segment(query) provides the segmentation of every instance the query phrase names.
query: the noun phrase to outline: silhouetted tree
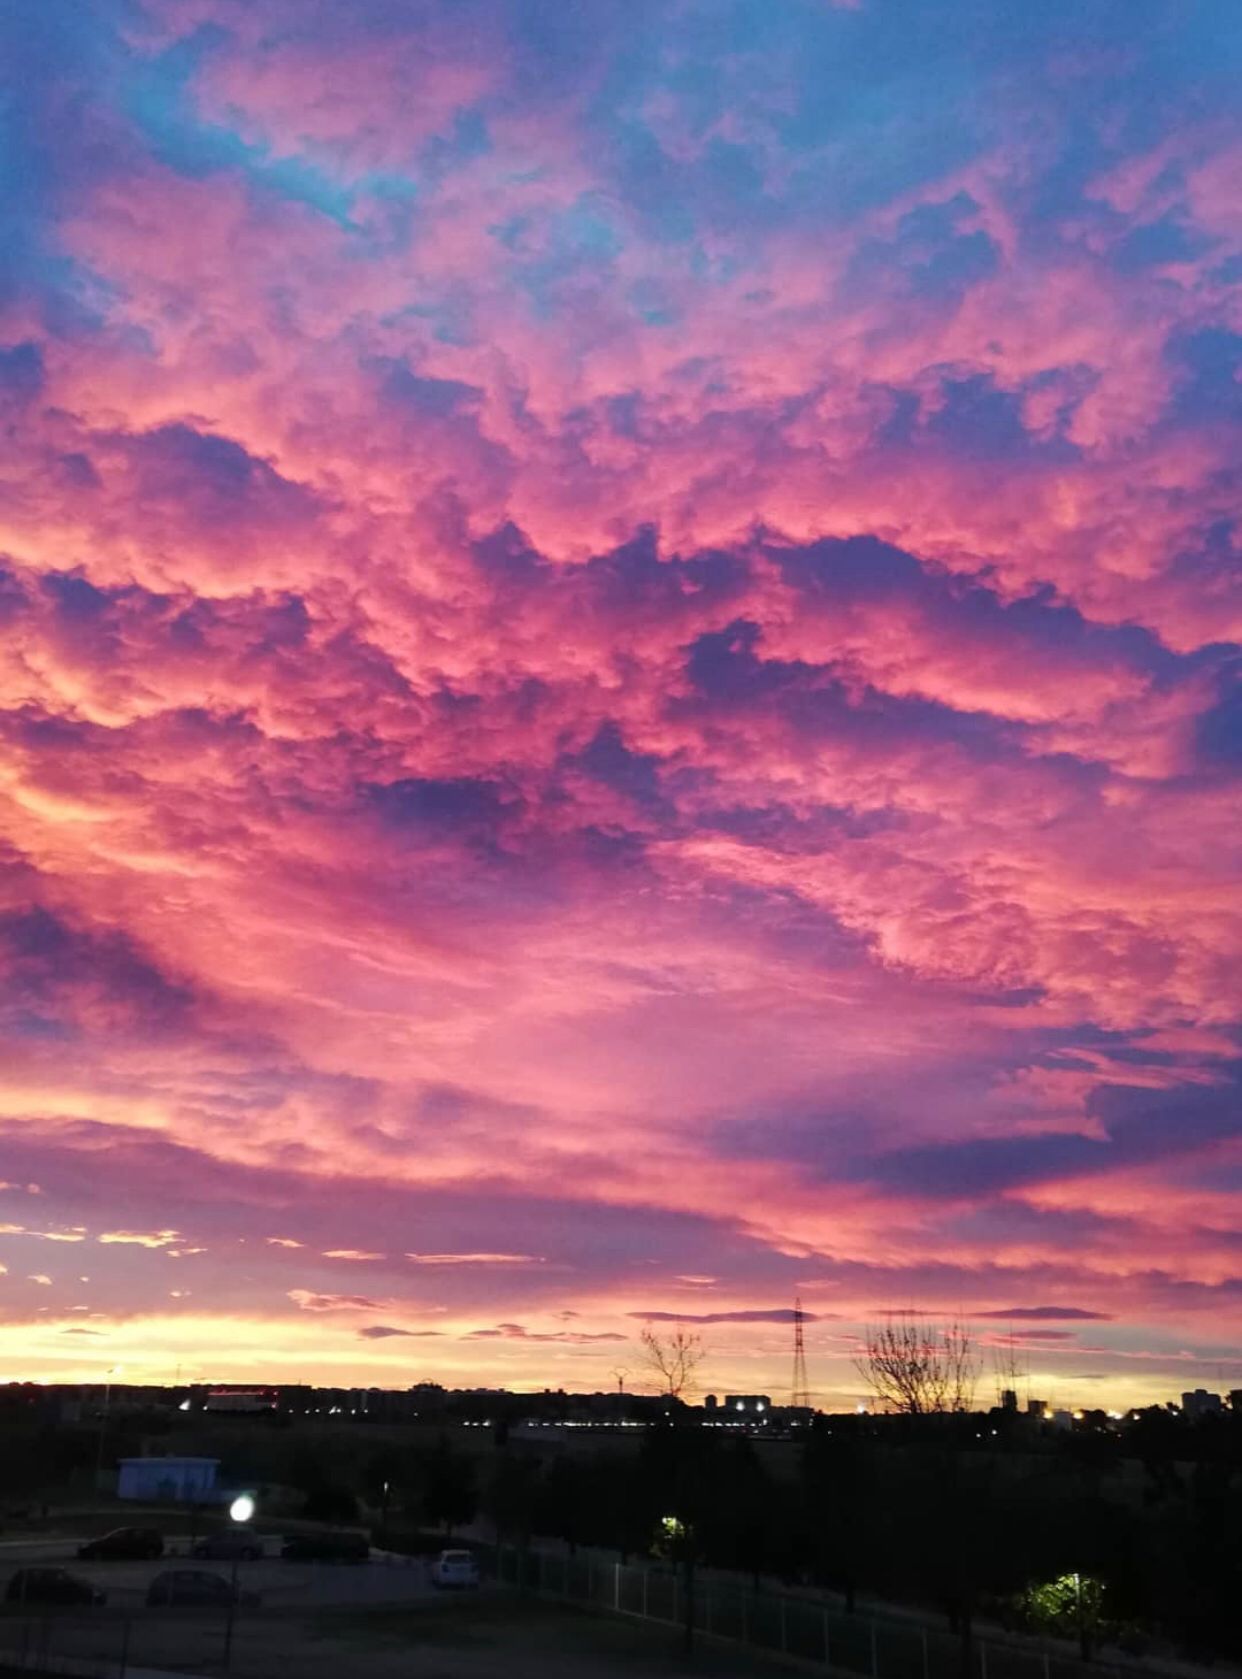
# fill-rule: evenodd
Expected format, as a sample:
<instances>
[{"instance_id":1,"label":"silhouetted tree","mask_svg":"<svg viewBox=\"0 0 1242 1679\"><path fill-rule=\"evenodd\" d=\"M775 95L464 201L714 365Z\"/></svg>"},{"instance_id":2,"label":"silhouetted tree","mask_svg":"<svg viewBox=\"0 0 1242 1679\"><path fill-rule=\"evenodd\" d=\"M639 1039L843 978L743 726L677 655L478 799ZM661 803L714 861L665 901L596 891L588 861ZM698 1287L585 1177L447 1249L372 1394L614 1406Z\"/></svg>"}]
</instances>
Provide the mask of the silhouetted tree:
<instances>
[{"instance_id":1,"label":"silhouetted tree","mask_svg":"<svg viewBox=\"0 0 1242 1679\"><path fill-rule=\"evenodd\" d=\"M538 1496L539 1468L534 1461L506 1450L497 1454L483 1497L483 1508L493 1523L501 1540L525 1546L534 1530Z\"/></svg>"},{"instance_id":2,"label":"silhouetted tree","mask_svg":"<svg viewBox=\"0 0 1242 1679\"><path fill-rule=\"evenodd\" d=\"M659 1333L646 1323L641 1332L640 1343L643 1362L651 1375L659 1384L661 1392L673 1399L684 1399L695 1391L697 1371L707 1353L701 1335L679 1323L666 1333Z\"/></svg>"},{"instance_id":3,"label":"silhouetted tree","mask_svg":"<svg viewBox=\"0 0 1242 1679\"><path fill-rule=\"evenodd\" d=\"M849 1427L816 1431L810 1436L804 1456L804 1489L813 1564L821 1578L838 1586L845 1598L847 1612L854 1613L858 1586L872 1578L876 1509L875 1476L870 1443Z\"/></svg>"},{"instance_id":4,"label":"silhouetted tree","mask_svg":"<svg viewBox=\"0 0 1242 1679\"><path fill-rule=\"evenodd\" d=\"M742 1570L750 1574L755 1591L759 1589L761 1573L780 1568L788 1562L788 1552L780 1543L781 1532L789 1529L790 1513L749 1438L728 1441L727 1448L714 1454L721 1459L712 1481L712 1493L701 1516L704 1552L714 1564Z\"/></svg>"},{"instance_id":5,"label":"silhouetted tree","mask_svg":"<svg viewBox=\"0 0 1242 1679\"><path fill-rule=\"evenodd\" d=\"M302 1507L301 1514L305 1519L331 1523L354 1522L358 1516L358 1501L354 1494L346 1488L325 1480L308 1492Z\"/></svg>"},{"instance_id":6,"label":"silhouetted tree","mask_svg":"<svg viewBox=\"0 0 1242 1679\"><path fill-rule=\"evenodd\" d=\"M373 1450L367 1458L362 1470L362 1486L370 1503L379 1507L381 1523L387 1522L390 1503L400 1486L403 1469L402 1453L392 1444L383 1444Z\"/></svg>"},{"instance_id":7,"label":"silhouetted tree","mask_svg":"<svg viewBox=\"0 0 1242 1679\"><path fill-rule=\"evenodd\" d=\"M589 1467L579 1459L557 1458L548 1467L539 1484L536 1509L536 1523L538 1531L563 1539L573 1554L585 1537L592 1509Z\"/></svg>"},{"instance_id":8,"label":"silhouetted tree","mask_svg":"<svg viewBox=\"0 0 1242 1679\"><path fill-rule=\"evenodd\" d=\"M426 1520L443 1528L450 1537L454 1529L471 1521L477 1512L478 1504L475 1467L472 1459L454 1448L446 1436L441 1436L435 1448L425 1459L425 1474L422 1495L422 1511Z\"/></svg>"},{"instance_id":9,"label":"silhouetted tree","mask_svg":"<svg viewBox=\"0 0 1242 1679\"><path fill-rule=\"evenodd\" d=\"M970 1410L979 1373L978 1359L970 1333L959 1325L938 1326L910 1318L894 1317L884 1325L867 1330L864 1355L854 1362L878 1400L891 1409L913 1415Z\"/></svg>"}]
</instances>

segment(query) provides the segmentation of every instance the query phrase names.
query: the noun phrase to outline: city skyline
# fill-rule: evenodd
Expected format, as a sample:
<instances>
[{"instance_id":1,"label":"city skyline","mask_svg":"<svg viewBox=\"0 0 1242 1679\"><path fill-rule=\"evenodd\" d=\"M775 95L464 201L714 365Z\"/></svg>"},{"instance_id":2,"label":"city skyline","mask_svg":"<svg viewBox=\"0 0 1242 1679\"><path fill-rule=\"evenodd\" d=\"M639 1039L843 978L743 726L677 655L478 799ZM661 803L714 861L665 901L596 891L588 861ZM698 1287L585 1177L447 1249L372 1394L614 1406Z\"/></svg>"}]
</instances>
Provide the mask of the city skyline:
<instances>
[{"instance_id":1,"label":"city skyline","mask_svg":"<svg viewBox=\"0 0 1242 1679\"><path fill-rule=\"evenodd\" d=\"M288 1416L326 1415L362 1416L365 1421L388 1422L444 1419L479 1427L515 1417L510 1401L588 1401L586 1409L572 1407L543 1420L549 1427L559 1413L581 1427L641 1426L671 1413L657 1409L673 1398L688 1421L698 1417L711 1426L750 1426L772 1421L783 1427L799 1426L810 1412L826 1416L867 1416L906 1425L913 1414L986 1417L999 1411L1045 1428L1060 1429L1076 1421L1119 1423L1143 1420L1153 1410L1182 1414L1189 1423L1222 1420L1239 1409L1242 1388L1179 1390L1124 1410L1089 1402L1065 1405L1038 1392L1026 1373L1000 1373L974 1383L960 1400L917 1413L860 1374L856 1393L811 1396L805 1404L787 1394L758 1392L704 1378L672 1396L654 1375L638 1370L631 1386L617 1379L635 1372L612 1370L608 1386L570 1388L537 1382L508 1386L483 1383L452 1386L425 1376L407 1383L319 1384L298 1381L233 1379L223 1370L186 1379L180 1369L172 1382L132 1378L123 1366L115 1366L100 1380L62 1381L5 1379L0 1386L29 1398L31 1388L98 1404L109 1415L137 1402L145 1406L180 1395L179 1411L197 1417L257 1416L278 1411ZM506 1402L501 1418L463 1418L458 1402L495 1398ZM332 1397L345 1405L349 1396L358 1399L350 1408L309 1408L311 1399ZM409 1403L422 1395L430 1409L414 1410Z\"/></svg>"},{"instance_id":2,"label":"city skyline","mask_svg":"<svg viewBox=\"0 0 1242 1679\"><path fill-rule=\"evenodd\" d=\"M1239 371L1242 367L1239 33L1217 0L1023 8L966 0L686 0L565 8L531 0L53 1L0 19L14 82L0 316L0 1379L101 1380L106 1370L384 1386L425 1379L608 1388L647 1321L701 1330L717 1388L788 1393L795 1297L805 1304L811 1389L850 1401L858 1336L890 1311L968 1323L991 1354L1015 1345L1040 1398L1124 1409L1184 1389L1242 1387L1242 1127L1239 1123Z\"/></svg>"}]
</instances>

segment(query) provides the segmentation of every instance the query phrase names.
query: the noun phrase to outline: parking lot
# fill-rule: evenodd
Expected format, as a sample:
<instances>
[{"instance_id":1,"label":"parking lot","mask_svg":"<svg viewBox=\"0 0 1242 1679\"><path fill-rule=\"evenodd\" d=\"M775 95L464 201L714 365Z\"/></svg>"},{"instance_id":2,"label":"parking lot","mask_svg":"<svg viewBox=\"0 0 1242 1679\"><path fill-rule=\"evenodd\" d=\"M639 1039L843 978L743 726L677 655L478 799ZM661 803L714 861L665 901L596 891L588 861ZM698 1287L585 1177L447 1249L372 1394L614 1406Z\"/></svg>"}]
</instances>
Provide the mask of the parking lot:
<instances>
[{"instance_id":1,"label":"parking lot","mask_svg":"<svg viewBox=\"0 0 1242 1679\"><path fill-rule=\"evenodd\" d=\"M663 1630L619 1622L532 1600L485 1581L480 1591L440 1592L431 1585L424 1563L378 1554L365 1564L309 1564L279 1559L280 1537L268 1536L262 1561L238 1563L238 1584L261 1595L261 1607L238 1610L230 1640L226 1611L146 1607L150 1581L163 1570L191 1567L230 1577L233 1564L190 1559L187 1538L168 1540L164 1558L141 1562L78 1561L76 1538L0 1543L0 1592L20 1567L62 1567L108 1592L107 1606L98 1609L28 1610L6 1605L0 1616L0 1667L8 1656L23 1671L52 1671L64 1660L95 1664L67 1670L112 1679L133 1674L231 1675L239 1679L397 1679L610 1679L673 1679L683 1669L675 1637ZM741 1653L704 1649L695 1667L707 1679L745 1679L773 1671Z\"/></svg>"},{"instance_id":2,"label":"parking lot","mask_svg":"<svg viewBox=\"0 0 1242 1679\"><path fill-rule=\"evenodd\" d=\"M434 1594L423 1561L376 1553L364 1564L292 1562L280 1559L280 1536L255 1534L265 1551L263 1560L238 1562L236 1578L243 1591L259 1593L263 1609L362 1608L371 1605L403 1605ZM231 1579L232 1562L200 1560L191 1557L189 1539L181 1536L166 1539L164 1557L149 1561L78 1560L78 1538L0 1544L0 1593L17 1570L28 1567L60 1567L107 1592L109 1610L139 1610L145 1607L147 1591L154 1577L171 1568L191 1568Z\"/></svg>"},{"instance_id":3,"label":"parking lot","mask_svg":"<svg viewBox=\"0 0 1242 1679\"><path fill-rule=\"evenodd\" d=\"M107 1594L103 1607L5 1603L0 1611L0 1656L38 1667L63 1658L98 1661L107 1675L143 1669L192 1673L218 1673L227 1663L234 1672L285 1674L288 1651L327 1642L327 1650L361 1639L373 1616L390 1627L393 1619L433 1609L446 1598L432 1585L425 1562L376 1552L363 1563L290 1561L280 1558L281 1535L253 1535L266 1552L262 1559L237 1561L235 1579L242 1593L258 1595L258 1605L239 1606L231 1617L227 1607L150 1607L147 1600L152 1582L165 1571L186 1569L213 1574L226 1583L234 1578L234 1562L195 1558L188 1535L166 1536L163 1557L139 1561L78 1558L78 1547L88 1535L0 1542L0 1596L21 1569L59 1568ZM449 1619L463 1612L462 1593L452 1593ZM486 1585L469 1594L475 1605L494 1589Z\"/></svg>"}]
</instances>

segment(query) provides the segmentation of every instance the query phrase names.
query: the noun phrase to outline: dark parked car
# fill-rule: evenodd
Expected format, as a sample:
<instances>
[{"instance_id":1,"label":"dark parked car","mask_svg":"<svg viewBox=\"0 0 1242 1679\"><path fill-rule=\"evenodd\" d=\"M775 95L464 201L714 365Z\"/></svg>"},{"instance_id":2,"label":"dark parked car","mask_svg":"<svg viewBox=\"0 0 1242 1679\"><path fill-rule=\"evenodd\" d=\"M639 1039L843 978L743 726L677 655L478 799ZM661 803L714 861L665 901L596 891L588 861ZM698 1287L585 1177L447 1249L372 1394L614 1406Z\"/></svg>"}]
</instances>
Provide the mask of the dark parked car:
<instances>
[{"instance_id":1,"label":"dark parked car","mask_svg":"<svg viewBox=\"0 0 1242 1679\"><path fill-rule=\"evenodd\" d=\"M20 1570L11 1577L5 1593L7 1602L45 1605L100 1606L106 1603L106 1593L92 1584L59 1568L35 1567Z\"/></svg>"},{"instance_id":2,"label":"dark parked car","mask_svg":"<svg viewBox=\"0 0 1242 1679\"><path fill-rule=\"evenodd\" d=\"M370 1544L363 1534L339 1532L290 1536L285 1539L281 1551L282 1559L299 1561L327 1561L361 1563L367 1561L370 1555Z\"/></svg>"},{"instance_id":3,"label":"dark parked car","mask_svg":"<svg viewBox=\"0 0 1242 1679\"><path fill-rule=\"evenodd\" d=\"M195 1542L192 1548L192 1555L197 1558L215 1560L259 1560L263 1555L262 1542L255 1534L244 1529L233 1529L206 1536Z\"/></svg>"},{"instance_id":4,"label":"dark parked car","mask_svg":"<svg viewBox=\"0 0 1242 1679\"><path fill-rule=\"evenodd\" d=\"M139 1527L126 1527L113 1530L79 1546L77 1555L83 1559L108 1560L149 1560L163 1555L164 1547L162 1535L155 1529Z\"/></svg>"},{"instance_id":5,"label":"dark parked car","mask_svg":"<svg viewBox=\"0 0 1242 1679\"><path fill-rule=\"evenodd\" d=\"M243 1590L224 1577L204 1570L169 1570L157 1575L148 1589L147 1604L153 1607L226 1607L231 1603L245 1607L257 1607L261 1599L256 1592Z\"/></svg>"}]
</instances>

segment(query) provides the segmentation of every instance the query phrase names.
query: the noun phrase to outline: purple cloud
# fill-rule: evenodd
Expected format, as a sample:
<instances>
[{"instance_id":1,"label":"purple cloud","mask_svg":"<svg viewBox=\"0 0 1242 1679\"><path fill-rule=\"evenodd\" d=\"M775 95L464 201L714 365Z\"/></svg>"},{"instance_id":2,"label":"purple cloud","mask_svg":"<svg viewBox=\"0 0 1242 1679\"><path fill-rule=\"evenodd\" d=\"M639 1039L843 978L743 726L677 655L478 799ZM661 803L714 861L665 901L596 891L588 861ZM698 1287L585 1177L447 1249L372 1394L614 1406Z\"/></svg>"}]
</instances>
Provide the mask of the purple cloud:
<instances>
[{"instance_id":1,"label":"purple cloud","mask_svg":"<svg viewBox=\"0 0 1242 1679\"><path fill-rule=\"evenodd\" d=\"M1000 1320L1095 1321L1110 1321L1111 1314L1070 1306L1034 1305L1003 1308L971 1312L970 1316L975 1318Z\"/></svg>"},{"instance_id":2,"label":"purple cloud","mask_svg":"<svg viewBox=\"0 0 1242 1679\"><path fill-rule=\"evenodd\" d=\"M627 1315L647 1321L710 1324L735 1323L740 1324L755 1323L792 1324L795 1318L794 1308L760 1308L698 1314L661 1311L632 1311ZM828 1321L838 1314L804 1311L802 1315L806 1322Z\"/></svg>"},{"instance_id":3,"label":"purple cloud","mask_svg":"<svg viewBox=\"0 0 1242 1679\"><path fill-rule=\"evenodd\" d=\"M373 1325L360 1328L357 1332L358 1337L367 1340L379 1340L396 1337L413 1338L426 1338L440 1336L443 1332L436 1330L423 1330L415 1331L388 1325Z\"/></svg>"},{"instance_id":4,"label":"purple cloud","mask_svg":"<svg viewBox=\"0 0 1242 1679\"><path fill-rule=\"evenodd\" d=\"M0 410L6 443L0 704L0 1133L6 1181L39 1183L47 1219L0 1224L10 1276L39 1274L57 1237L125 1365L176 1372L192 1302L200 1341L310 1374L387 1372L385 1338L441 1334L447 1373L591 1383L640 1321L731 1326L712 1381L778 1381L795 1298L830 1301L842 1337L816 1336L823 1388L852 1382L848 1338L893 1309L945 1318L963 1301L1013 1300L982 1323L1107 1322L1114 1380L1146 1378L1126 1351L1181 1336L1186 1317L1241 1333L1236 948L1238 372L1235 78L1208 9L1149 0L1084 21L1081 3L975 8L964 32L959 0L687 0L633 22L617 7L275 0L150 0L137 24L111 7L0 8L19 166L5 204ZM0 1326L23 1373L63 1373L60 1357Z\"/></svg>"}]
</instances>

